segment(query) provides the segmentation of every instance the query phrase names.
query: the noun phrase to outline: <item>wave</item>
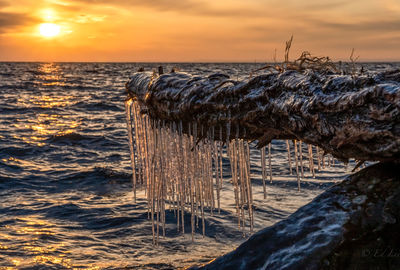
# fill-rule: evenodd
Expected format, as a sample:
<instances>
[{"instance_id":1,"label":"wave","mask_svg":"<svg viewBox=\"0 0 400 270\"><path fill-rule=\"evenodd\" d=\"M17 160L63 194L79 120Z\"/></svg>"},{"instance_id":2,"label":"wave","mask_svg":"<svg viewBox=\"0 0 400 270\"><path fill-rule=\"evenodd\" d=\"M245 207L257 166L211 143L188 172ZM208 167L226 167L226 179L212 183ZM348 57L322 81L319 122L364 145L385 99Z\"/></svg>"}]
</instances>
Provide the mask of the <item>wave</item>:
<instances>
[{"instance_id":1,"label":"wave","mask_svg":"<svg viewBox=\"0 0 400 270\"><path fill-rule=\"evenodd\" d=\"M129 182L132 176L130 174L123 172L117 171L108 167L95 167L93 171L94 172L109 179L117 179L115 178L129 180Z\"/></svg>"},{"instance_id":2,"label":"wave","mask_svg":"<svg viewBox=\"0 0 400 270\"><path fill-rule=\"evenodd\" d=\"M35 75L39 76L42 75L46 75L46 72L38 70L26 70L25 72Z\"/></svg>"},{"instance_id":3,"label":"wave","mask_svg":"<svg viewBox=\"0 0 400 270\"><path fill-rule=\"evenodd\" d=\"M0 149L0 157L3 156L7 157L9 156L18 157L22 157L24 156L37 154L37 148L29 147L25 146L23 147L11 146L9 147L4 147Z\"/></svg>"},{"instance_id":4,"label":"wave","mask_svg":"<svg viewBox=\"0 0 400 270\"><path fill-rule=\"evenodd\" d=\"M132 190L132 183L131 185L132 174L103 167L96 167L83 171L75 171L69 172L63 169L49 174L45 172L41 173L39 172L35 175L26 171L21 167L17 165L4 164L0 159L0 194L3 192L20 192L28 194L40 192L56 195L54 194L73 193L79 194L82 192L86 194L96 194L96 196L118 196Z\"/></svg>"},{"instance_id":5,"label":"wave","mask_svg":"<svg viewBox=\"0 0 400 270\"><path fill-rule=\"evenodd\" d=\"M115 194L119 192L125 192L131 190L131 183L132 175L124 172L115 170L107 167L95 167L85 171L77 171L64 175L59 178L52 181L53 183L59 191L64 192L68 189L70 189L88 192L92 192L101 196Z\"/></svg>"},{"instance_id":6,"label":"wave","mask_svg":"<svg viewBox=\"0 0 400 270\"><path fill-rule=\"evenodd\" d=\"M0 72L0 76L3 76L10 77L15 75L13 73L5 72Z\"/></svg>"},{"instance_id":7,"label":"wave","mask_svg":"<svg viewBox=\"0 0 400 270\"><path fill-rule=\"evenodd\" d=\"M10 113L8 114L17 113L27 113L27 110L29 110L29 113L38 112L45 112L49 111L49 109L45 107L36 106L32 106L28 108L26 107L17 107L13 105L5 105L0 108L0 112L5 113ZM62 110L62 108L52 108L52 111L55 112Z\"/></svg>"},{"instance_id":8,"label":"wave","mask_svg":"<svg viewBox=\"0 0 400 270\"><path fill-rule=\"evenodd\" d=\"M128 173L115 170L108 167L95 167L89 170L75 173L65 178L65 180L74 181L80 180L81 181L94 181L98 184L101 182L109 183L113 185L116 184L122 184L131 183L132 175Z\"/></svg>"},{"instance_id":9,"label":"wave","mask_svg":"<svg viewBox=\"0 0 400 270\"><path fill-rule=\"evenodd\" d=\"M51 135L46 141L46 142L51 143L72 144L77 143L83 141L97 142L103 140L104 140L104 136L88 135L83 135L79 133L72 132L70 133L66 133Z\"/></svg>"},{"instance_id":10,"label":"wave","mask_svg":"<svg viewBox=\"0 0 400 270\"><path fill-rule=\"evenodd\" d=\"M82 101L73 105L72 107L76 107L85 109L85 111L102 111L106 110L115 111L123 111L122 105L119 107L115 105L103 102L88 102Z\"/></svg>"},{"instance_id":11,"label":"wave","mask_svg":"<svg viewBox=\"0 0 400 270\"><path fill-rule=\"evenodd\" d=\"M67 134L62 133L49 136L44 142L50 145L66 145L82 147L85 149L90 149L96 151L102 151L103 148L110 149L113 147L118 147L118 148L127 146L125 144L121 144L118 139L113 139L103 135L92 135L82 134L75 132L70 133L65 133ZM88 130L92 133L93 131Z\"/></svg>"}]
</instances>

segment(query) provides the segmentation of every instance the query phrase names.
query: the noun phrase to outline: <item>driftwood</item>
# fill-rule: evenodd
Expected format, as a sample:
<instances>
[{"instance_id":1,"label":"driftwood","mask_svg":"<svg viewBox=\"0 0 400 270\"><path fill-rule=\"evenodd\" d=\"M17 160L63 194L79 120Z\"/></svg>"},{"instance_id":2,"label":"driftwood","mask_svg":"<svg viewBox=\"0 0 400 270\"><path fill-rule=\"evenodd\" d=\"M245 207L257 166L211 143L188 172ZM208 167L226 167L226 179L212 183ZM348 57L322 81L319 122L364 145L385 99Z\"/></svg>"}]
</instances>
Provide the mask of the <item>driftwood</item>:
<instances>
[{"instance_id":1,"label":"driftwood","mask_svg":"<svg viewBox=\"0 0 400 270\"><path fill-rule=\"evenodd\" d=\"M156 76L152 73L146 72L136 73L127 84L128 93L146 108L146 113L151 117L166 121L182 121L185 129L185 124L195 122L200 126L209 127L214 126L217 134L221 128L225 140L228 135L231 139L237 137L258 142L259 147L266 145L273 139L294 139L303 141L320 147L340 160L346 161L350 158L362 161L368 160L400 162L400 70L360 75L344 75L326 74L310 70L300 72L290 70L280 73L274 72L245 81L237 82L222 74L216 74L206 77L193 76L186 73L173 73Z\"/></svg>"}]
</instances>

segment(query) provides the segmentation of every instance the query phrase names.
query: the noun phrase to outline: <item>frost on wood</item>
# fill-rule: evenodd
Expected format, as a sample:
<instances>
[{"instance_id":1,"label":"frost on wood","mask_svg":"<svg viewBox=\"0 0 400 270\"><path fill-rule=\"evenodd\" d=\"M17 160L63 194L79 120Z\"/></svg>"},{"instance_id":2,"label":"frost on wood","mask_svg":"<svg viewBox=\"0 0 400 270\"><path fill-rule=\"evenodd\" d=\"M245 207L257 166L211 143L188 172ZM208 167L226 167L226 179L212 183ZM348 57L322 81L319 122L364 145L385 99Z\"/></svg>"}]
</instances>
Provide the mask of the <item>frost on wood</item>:
<instances>
[{"instance_id":1,"label":"frost on wood","mask_svg":"<svg viewBox=\"0 0 400 270\"><path fill-rule=\"evenodd\" d=\"M128 94L140 104L144 112L154 119L170 122L197 123L197 126L214 127L215 134L222 133L222 141L238 138L258 142L259 147L265 146L273 139L286 139L302 141L317 146L326 153L331 153L334 157L345 161L352 157L358 160L398 161L400 156L400 71L369 73L362 75L346 75L324 74L313 71L307 70L303 72L289 71L271 73L243 81L235 81L223 74L214 74L207 77L194 76L184 73L170 73L157 77L150 73L136 73L127 84ZM188 128L184 126L182 133L188 133ZM235 127L240 127L237 135ZM230 130L226 129L227 124L231 126Z\"/></svg>"}]
</instances>

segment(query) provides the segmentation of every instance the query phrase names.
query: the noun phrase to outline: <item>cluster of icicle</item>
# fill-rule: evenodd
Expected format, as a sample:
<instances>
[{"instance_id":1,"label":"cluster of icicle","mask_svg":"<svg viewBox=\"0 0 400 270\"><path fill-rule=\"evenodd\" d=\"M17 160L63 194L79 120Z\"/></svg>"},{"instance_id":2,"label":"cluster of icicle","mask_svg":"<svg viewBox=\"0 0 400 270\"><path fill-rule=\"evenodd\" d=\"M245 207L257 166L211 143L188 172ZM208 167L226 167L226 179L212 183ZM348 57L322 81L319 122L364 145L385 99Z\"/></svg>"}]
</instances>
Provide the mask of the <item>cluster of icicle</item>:
<instances>
[{"instance_id":1,"label":"cluster of icicle","mask_svg":"<svg viewBox=\"0 0 400 270\"><path fill-rule=\"evenodd\" d=\"M238 226L243 231L249 226L251 233L254 225L253 210L253 201L250 166L250 149L248 141L238 138L224 141L221 131L216 135L214 126L207 129L194 123L189 123L187 127L188 134L183 133L183 121L167 123L160 120L151 119L147 114L142 114L139 102L130 99L125 102L133 177L134 197L136 201L136 191L139 184L145 189L148 207L148 215L152 222L153 243L158 244L160 235L165 236L166 205L175 213L178 231L185 233L185 212L190 212L192 241L197 227L201 224L203 236L205 235L205 212L212 214L221 210L220 195L224 177L222 157L226 156L230 159L231 181L233 185ZM264 197L266 199L266 184L267 176L272 183L271 152L271 144L268 144L268 170L266 164L266 147L261 148L261 162ZM303 159L303 143L293 141L298 188L300 191L300 176L304 178ZM310 174L315 177L313 150L312 146L308 144L308 161ZM321 151L316 147L318 169L325 164ZM285 141L287 145L289 169L292 175L292 160L289 141ZM233 128L228 123L226 127L228 139ZM327 164L334 164L333 158Z\"/></svg>"}]
</instances>

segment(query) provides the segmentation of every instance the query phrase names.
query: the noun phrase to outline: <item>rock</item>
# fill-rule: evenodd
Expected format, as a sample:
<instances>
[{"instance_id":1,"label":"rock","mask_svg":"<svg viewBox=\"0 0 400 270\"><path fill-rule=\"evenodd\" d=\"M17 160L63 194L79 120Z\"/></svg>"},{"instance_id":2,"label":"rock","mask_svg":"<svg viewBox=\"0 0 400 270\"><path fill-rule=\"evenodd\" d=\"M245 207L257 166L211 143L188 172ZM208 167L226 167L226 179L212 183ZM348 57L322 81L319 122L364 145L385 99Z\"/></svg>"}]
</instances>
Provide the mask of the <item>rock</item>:
<instances>
[{"instance_id":1,"label":"rock","mask_svg":"<svg viewBox=\"0 0 400 270\"><path fill-rule=\"evenodd\" d=\"M372 165L349 177L317 197L310 203L302 207L288 218L272 226L257 232L235 250L205 265L191 268L208 270L217 269L358 269L400 269L400 167L392 163ZM375 182L373 189L363 183Z\"/></svg>"}]
</instances>

